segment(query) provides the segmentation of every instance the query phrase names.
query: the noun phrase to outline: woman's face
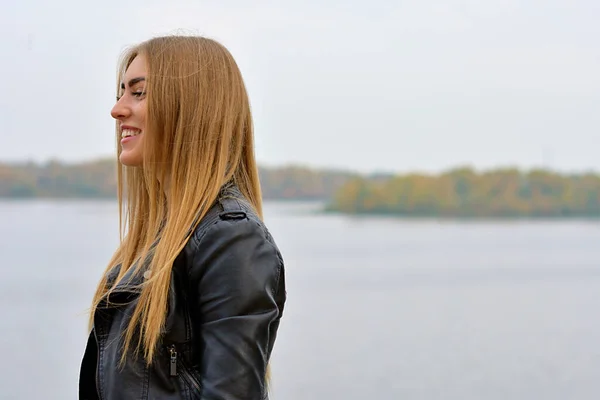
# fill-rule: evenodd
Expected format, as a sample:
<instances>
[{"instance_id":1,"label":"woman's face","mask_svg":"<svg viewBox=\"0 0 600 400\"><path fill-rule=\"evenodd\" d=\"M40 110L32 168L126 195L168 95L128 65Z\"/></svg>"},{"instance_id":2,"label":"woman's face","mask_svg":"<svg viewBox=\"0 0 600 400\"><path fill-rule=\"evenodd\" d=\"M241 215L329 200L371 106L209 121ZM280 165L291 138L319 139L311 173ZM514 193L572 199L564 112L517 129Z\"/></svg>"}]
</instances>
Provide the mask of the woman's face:
<instances>
[{"instance_id":1,"label":"woman's face","mask_svg":"<svg viewBox=\"0 0 600 400\"><path fill-rule=\"evenodd\" d=\"M142 55L137 55L129 66L121 83L121 89L115 105L111 111L111 116L116 119L119 123L121 135L121 147L120 162L125 165L130 166L140 166L143 161L143 144L147 110L146 99L146 58Z\"/></svg>"}]
</instances>

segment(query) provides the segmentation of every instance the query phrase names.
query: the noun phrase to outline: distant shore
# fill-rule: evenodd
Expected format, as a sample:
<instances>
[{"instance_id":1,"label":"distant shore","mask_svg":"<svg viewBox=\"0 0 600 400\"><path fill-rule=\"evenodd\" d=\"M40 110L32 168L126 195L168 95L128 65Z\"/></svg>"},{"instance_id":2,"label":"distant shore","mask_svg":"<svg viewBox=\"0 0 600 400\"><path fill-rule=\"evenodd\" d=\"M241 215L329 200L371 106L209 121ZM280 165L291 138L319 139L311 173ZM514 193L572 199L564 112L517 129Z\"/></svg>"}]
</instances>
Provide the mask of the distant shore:
<instances>
[{"instance_id":1,"label":"distant shore","mask_svg":"<svg viewBox=\"0 0 600 400\"><path fill-rule=\"evenodd\" d=\"M0 163L0 198L24 199L31 198L70 199L107 199L116 198L117 189L116 164L111 158L77 164L69 164L56 161L45 163ZM287 166L276 168L259 167L264 199L289 200L312 200L327 201L348 179L357 175L350 172L331 170L318 170L300 166Z\"/></svg>"},{"instance_id":2,"label":"distant shore","mask_svg":"<svg viewBox=\"0 0 600 400\"><path fill-rule=\"evenodd\" d=\"M399 175L383 180L375 180L362 177L350 179L337 191L327 206L326 211L354 215L373 215L408 218L497 219L587 219L600 217L600 176L592 173L567 175L541 169L528 171L521 171L517 169L499 169L483 172L479 172L469 168L459 168L436 175L415 174Z\"/></svg>"},{"instance_id":3,"label":"distant shore","mask_svg":"<svg viewBox=\"0 0 600 400\"><path fill-rule=\"evenodd\" d=\"M375 216L399 218L453 219L600 219L600 175L594 173L576 174L564 174L542 169L523 171L513 168L496 169L482 172L466 167L453 169L440 174L364 175L348 171L314 169L298 166L259 168L264 200L285 201L317 201L325 204L321 212L360 216ZM87 163L69 164L58 162L43 163L0 164L0 199L22 200L27 199L116 199L116 165L114 160L99 160Z\"/></svg>"}]
</instances>

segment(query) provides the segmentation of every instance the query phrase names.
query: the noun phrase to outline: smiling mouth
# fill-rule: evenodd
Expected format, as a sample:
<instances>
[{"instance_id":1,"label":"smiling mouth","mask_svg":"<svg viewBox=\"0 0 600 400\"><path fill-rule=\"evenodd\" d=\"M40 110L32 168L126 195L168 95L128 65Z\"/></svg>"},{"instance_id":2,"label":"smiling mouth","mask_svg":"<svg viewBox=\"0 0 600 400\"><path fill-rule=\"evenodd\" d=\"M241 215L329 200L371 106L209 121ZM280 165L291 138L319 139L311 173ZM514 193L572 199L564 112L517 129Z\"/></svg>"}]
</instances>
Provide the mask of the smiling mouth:
<instances>
[{"instance_id":1,"label":"smiling mouth","mask_svg":"<svg viewBox=\"0 0 600 400\"><path fill-rule=\"evenodd\" d=\"M131 137L136 136L142 133L142 131L140 130L124 129L121 134L121 138Z\"/></svg>"}]
</instances>

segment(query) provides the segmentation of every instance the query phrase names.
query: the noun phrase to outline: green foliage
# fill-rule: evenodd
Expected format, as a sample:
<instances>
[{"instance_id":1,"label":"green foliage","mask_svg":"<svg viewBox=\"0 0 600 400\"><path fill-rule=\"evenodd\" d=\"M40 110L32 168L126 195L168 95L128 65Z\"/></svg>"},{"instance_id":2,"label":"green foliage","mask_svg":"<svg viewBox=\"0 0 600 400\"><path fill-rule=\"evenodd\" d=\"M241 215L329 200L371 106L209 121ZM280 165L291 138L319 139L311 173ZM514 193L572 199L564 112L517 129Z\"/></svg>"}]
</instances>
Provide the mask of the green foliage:
<instances>
[{"instance_id":1,"label":"green foliage","mask_svg":"<svg viewBox=\"0 0 600 400\"><path fill-rule=\"evenodd\" d=\"M483 217L507 218L518 217L600 217L600 176L592 174L564 175L545 170L534 170L523 172L516 169L499 169L483 172L464 167L451 170L438 175L415 174L363 176L344 171L318 170L296 166L277 168L259 168L264 199L315 200L327 201L326 210L351 214L375 214L409 216L478 218ZM116 162L112 160L100 160L93 162L74 164L66 164L54 161L44 164L0 164L0 198L116 198Z\"/></svg>"},{"instance_id":2,"label":"green foliage","mask_svg":"<svg viewBox=\"0 0 600 400\"><path fill-rule=\"evenodd\" d=\"M108 160L72 165L63 164L54 161L41 165L31 163L23 164L0 164L0 197L17 198L42 197L65 198L103 198L116 197L116 175L115 162Z\"/></svg>"},{"instance_id":3,"label":"green foliage","mask_svg":"<svg viewBox=\"0 0 600 400\"><path fill-rule=\"evenodd\" d=\"M404 216L449 217L496 217L500 218L523 217L593 217L600 216L600 176L590 174L578 175L561 175L550 171L538 170L523 172L516 169L500 169L479 173L469 168L462 168L452 170L436 176L414 174L392 177L385 180L354 179L349 181L339 189L328 206L328 210L356 214L390 214Z\"/></svg>"}]
</instances>

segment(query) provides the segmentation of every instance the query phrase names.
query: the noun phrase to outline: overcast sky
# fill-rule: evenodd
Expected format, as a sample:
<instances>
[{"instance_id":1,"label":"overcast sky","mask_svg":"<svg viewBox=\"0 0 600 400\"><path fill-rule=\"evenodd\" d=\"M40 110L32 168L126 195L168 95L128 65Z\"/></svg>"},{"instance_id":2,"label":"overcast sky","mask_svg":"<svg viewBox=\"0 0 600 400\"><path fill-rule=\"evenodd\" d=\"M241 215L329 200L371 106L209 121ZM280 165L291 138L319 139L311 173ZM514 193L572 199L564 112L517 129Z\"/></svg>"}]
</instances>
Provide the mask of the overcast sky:
<instances>
[{"instance_id":1,"label":"overcast sky","mask_svg":"<svg viewBox=\"0 0 600 400\"><path fill-rule=\"evenodd\" d=\"M249 89L254 112L259 162L268 166L295 163L318 167L339 167L365 171L436 171L465 163L481 168L511 165L523 167L546 166L563 170L600 169L600 1L509 0L317 1L104 1L100 2L27 0L3 3L0 15L1 50L0 79L0 161L56 159L75 161L113 155L113 122L109 113L114 101L116 61L124 47L155 35L183 32L207 35L224 43L237 59Z\"/></svg>"}]
</instances>

